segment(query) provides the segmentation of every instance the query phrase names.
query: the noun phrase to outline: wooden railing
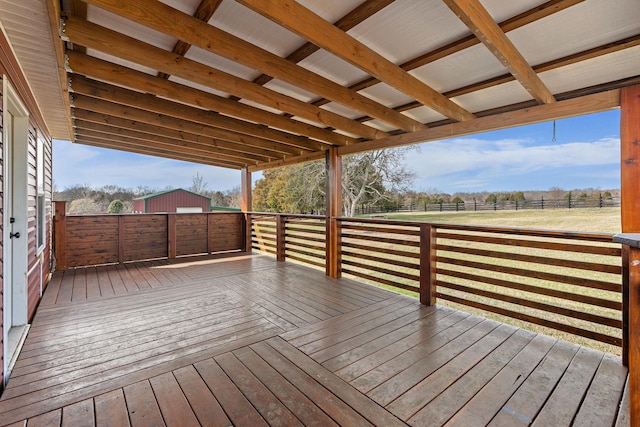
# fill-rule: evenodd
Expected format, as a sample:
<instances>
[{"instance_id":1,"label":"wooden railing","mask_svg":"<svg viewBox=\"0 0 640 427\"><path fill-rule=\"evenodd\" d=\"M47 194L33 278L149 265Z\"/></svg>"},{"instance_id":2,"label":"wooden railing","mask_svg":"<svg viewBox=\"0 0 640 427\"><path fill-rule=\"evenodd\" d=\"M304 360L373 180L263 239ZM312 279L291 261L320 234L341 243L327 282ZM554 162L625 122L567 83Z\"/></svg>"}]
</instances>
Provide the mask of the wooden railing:
<instances>
[{"instance_id":1,"label":"wooden railing","mask_svg":"<svg viewBox=\"0 0 640 427\"><path fill-rule=\"evenodd\" d=\"M182 256L241 250L245 250L244 228L245 214L228 212L180 214L70 215L66 215L64 202L56 202L54 222L54 241L56 265L56 270L63 270L67 268L162 258L174 258Z\"/></svg>"},{"instance_id":2,"label":"wooden railing","mask_svg":"<svg viewBox=\"0 0 640 427\"><path fill-rule=\"evenodd\" d=\"M252 249L272 254L280 261L288 259L325 269L326 251L326 218L322 216L300 215L266 214L253 213L249 214L252 227Z\"/></svg>"},{"instance_id":3,"label":"wooden railing","mask_svg":"<svg viewBox=\"0 0 640 427\"><path fill-rule=\"evenodd\" d=\"M622 347L624 352L627 313L623 303L623 266L621 244L613 243L611 234L561 232L521 229L363 219L339 218L340 255L338 260L341 273L372 283L416 293L424 304L432 304L439 299L612 345ZM324 268L325 218L278 214L252 214L253 248L274 254L281 260L292 259Z\"/></svg>"}]
</instances>

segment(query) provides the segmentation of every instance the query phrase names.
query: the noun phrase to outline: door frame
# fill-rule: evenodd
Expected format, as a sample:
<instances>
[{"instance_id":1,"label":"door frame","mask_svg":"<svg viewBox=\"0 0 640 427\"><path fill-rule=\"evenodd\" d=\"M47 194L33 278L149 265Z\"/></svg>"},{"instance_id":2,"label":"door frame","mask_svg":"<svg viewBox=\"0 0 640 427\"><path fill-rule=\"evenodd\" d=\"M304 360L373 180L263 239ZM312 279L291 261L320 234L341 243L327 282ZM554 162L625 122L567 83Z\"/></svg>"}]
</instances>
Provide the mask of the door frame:
<instances>
[{"instance_id":1,"label":"door frame","mask_svg":"<svg viewBox=\"0 0 640 427\"><path fill-rule=\"evenodd\" d=\"M14 353L24 339L23 335L13 348L9 348L9 333L12 325L20 326L28 324L28 302L27 255L28 251L27 212L27 160L29 141L29 112L9 82L6 74L3 79L3 124L11 113L12 117L12 138L7 131L2 133L3 143L2 149L3 161L3 195L13 194L11 198L3 196L3 285L3 369L4 373L3 384L5 384L11 371ZM20 232L20 239L10 239L10 232ZM10 225L11 211L16 221ZM12 304L11 313L7 313L8 304Z\"/></svg>"}]
</instances>

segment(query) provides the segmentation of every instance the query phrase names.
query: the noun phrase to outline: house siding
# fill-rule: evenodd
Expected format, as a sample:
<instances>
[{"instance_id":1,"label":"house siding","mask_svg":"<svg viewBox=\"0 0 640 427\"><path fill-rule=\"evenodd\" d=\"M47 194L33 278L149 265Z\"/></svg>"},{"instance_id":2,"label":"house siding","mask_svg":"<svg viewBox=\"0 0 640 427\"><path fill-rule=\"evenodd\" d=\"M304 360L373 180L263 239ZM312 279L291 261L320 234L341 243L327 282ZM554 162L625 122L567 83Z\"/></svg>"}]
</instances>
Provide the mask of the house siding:
<instances>
[{"instance_id":1,"label":"house siding","mask_svg":"<svg viewBox=\"0 0 640 427\"><path fill-rule=\"evenodd\" d=\"M27 198L27 295L28 319L31 321L51 273L51 252L52 220L52 139L38 118L41 115L30 107L29 112L28 146L27 155L27 193L22 196ZM2 81L6 77L16 90L18 96L25 105L30 106L36 105L26 83L23 75L18 74L15 58L11 56L7 48L8 44L2 33L0 33L0 207L4 206L3 202L4 176L4 163L2 145L4 140L3 111L3 104ZM43 250L38 253L37 232L37 203L38 187L37 166L38 140L43 144L44 170L45 219L46 226L45 245ZM4 250L3 234L4 226L3 209L0 209L0 394L3 388L5 343L4 338L4 312L3 308L4 294L3 266Z\"/></svg>"}]
</instances>

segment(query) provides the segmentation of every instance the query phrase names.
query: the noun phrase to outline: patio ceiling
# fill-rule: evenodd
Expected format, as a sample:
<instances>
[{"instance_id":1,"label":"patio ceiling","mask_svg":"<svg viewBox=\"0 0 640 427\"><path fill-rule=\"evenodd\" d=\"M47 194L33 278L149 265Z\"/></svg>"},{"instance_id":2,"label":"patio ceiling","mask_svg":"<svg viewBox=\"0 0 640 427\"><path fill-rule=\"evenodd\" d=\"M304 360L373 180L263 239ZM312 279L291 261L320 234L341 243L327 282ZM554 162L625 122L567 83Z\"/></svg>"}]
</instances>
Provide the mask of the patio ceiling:
<instances>
[{"instance_id":1,"label":"patio ceiling","mask_svg":"<svg viewBox=\"0 0 640 427\"><path fill-rule=\"evenodd\" d=\"M619 88L640 83L640 9L636 0L523 0L508 2L501 0L271 0L86 0L46 0L0 0L3 10L15 7L25 12L2 15L1 22L27 75L41 75L44 67L30 55L54 55L51 33L24 39L24 29L48 22L65 41L58 43L57 62L43 70L57 76L46 83L29 81L37 100L52 92L72 95L39 102L44 113L54 137L86 144L251 171L323 157L328 147L337 147L340 154L407 144L610 109L619 106ZM45 14L37 23L27 7Z\"/></svg>"}]
</instances>

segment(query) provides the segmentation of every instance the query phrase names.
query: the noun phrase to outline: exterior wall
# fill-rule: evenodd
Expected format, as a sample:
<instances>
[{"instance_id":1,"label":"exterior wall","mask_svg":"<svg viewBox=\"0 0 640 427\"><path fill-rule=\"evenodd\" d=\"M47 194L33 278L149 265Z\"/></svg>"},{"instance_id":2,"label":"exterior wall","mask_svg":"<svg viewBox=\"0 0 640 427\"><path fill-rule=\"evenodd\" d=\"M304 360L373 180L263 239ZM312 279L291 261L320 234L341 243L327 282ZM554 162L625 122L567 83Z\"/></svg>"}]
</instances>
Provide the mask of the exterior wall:
<instances>
[{"instance_id":1,"label":"exterior wall","mask_svg":"<svg viewBox=\"0 0 640 427\"><path fill-rule=\"evenodd\" d=\"M32 319L42 294L43 290L48 282L51 270L52 202L52 140L40 118L39 111L35 111L35 102L23 76L19 74L15 59L11 56L8 44L2 33L0 33L0 206L4 206L3 201L4 163L2 145L4 140L3 129L3 105L2 80L6 77L16 91L19 98L29 109L29 120L27 162L27 194L13 196L18 197L25 197L27 201L27 300L29 322ZM44 250L38 251L37 236L38 154L38 141L42 142L44 161L44 188L46 233ZM3 235L4 225L3 210L0 208L0 393L3 386L5 344L3 340L4 334L4 318L3 303L4 299L3 262L4 254Z\"/></svg>"},{"instance_id":2,"label":"exterior wall","mask_svg":"<svg viewBox=\"0 0 640 427\"><path fill-rule=\"evenodd\" d=\"M145 201L143 200L134 200L133 203L134 203L133 210L134 213L145 213Z\"/></svg>"},{"instance_id":3,"label":"exterior wall","mask_svg":"<svg viewBox=\"0 0 640 427\"><path fill-rule=\"evenodd\" d=\"M146 199L146 209L143 213L156 213L160 212L175 213L178 207L201 207L203 212L208 212L210 209L210 201L208 198L182 190L177 190ZM141 202L145 202L145 200L140 200Z\"/></svg>"}]
</instances>

